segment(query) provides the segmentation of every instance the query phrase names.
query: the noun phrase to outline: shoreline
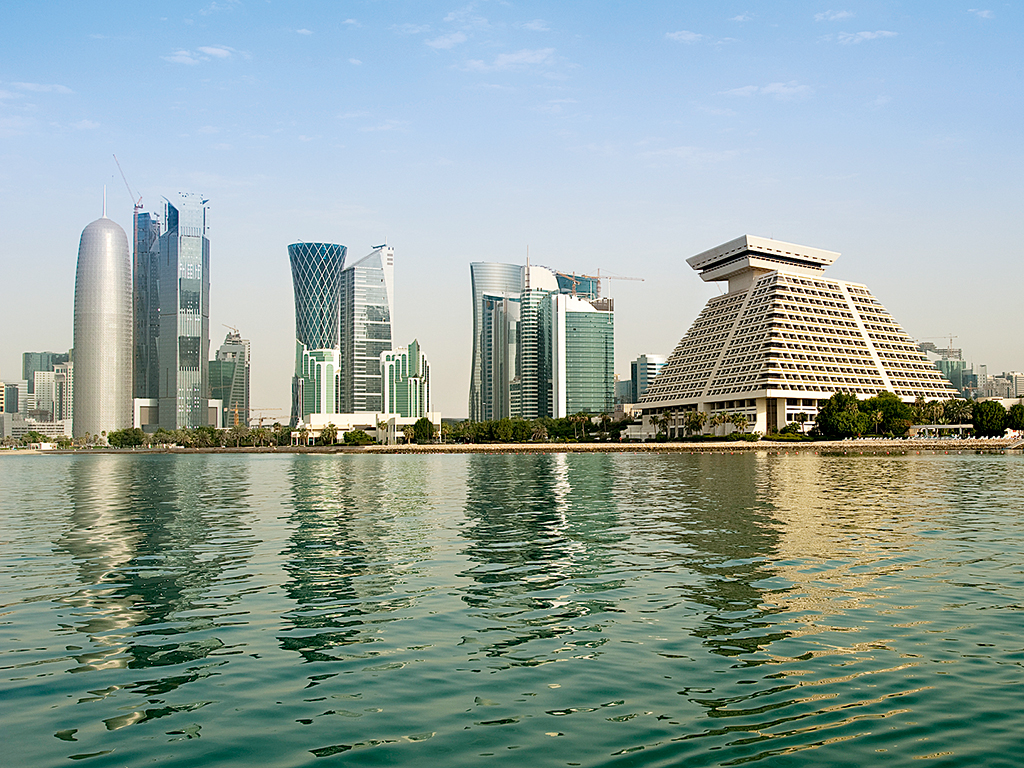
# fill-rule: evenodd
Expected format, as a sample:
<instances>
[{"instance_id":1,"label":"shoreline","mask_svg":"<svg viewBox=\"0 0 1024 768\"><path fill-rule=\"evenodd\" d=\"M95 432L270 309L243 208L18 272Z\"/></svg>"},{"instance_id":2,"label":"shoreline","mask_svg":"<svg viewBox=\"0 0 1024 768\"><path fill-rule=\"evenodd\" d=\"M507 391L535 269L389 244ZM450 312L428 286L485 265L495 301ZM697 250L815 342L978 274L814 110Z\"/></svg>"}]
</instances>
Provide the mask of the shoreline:
<instances>
[{"instance_id":1,"label":"shoreline","mask_svg":"<svg viewBox=\"0 0 1024 768\"><path fill-rule=\"evenodd\" d=\"M870 439L805 442L743 441L639 443L546 443L456 444L337 446L208 447L204 448L161 447L128 449L102 448L71 450L48 450L24 449L0 451L0 455L152 454L372 454L395 455L464 454L634 453L743 453L758 451L770 453L891 454L968 452L981 453L1024 450L1024 440L1013 438L992 439L894 439L890 440Z\"/></svg>"}]
</instances>

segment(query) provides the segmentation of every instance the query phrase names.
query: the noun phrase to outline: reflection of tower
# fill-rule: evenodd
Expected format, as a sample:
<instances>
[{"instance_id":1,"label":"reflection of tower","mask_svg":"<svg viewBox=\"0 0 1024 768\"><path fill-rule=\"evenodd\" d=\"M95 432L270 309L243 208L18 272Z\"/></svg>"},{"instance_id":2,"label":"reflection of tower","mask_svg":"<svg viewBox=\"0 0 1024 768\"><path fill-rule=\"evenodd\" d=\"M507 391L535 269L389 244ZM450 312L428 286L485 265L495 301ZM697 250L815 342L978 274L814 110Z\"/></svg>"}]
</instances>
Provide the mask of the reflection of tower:
<instances>
[{"instance_id":1,"label":"reflection of tower","mask_svg":"<svg viewBox=\"0 0 1024 768\"><path fill-rule=\"evenodd\" d=\"M393 287L394 273L394 249L383 244L354 264L343 269L341 283L341 340L342 366L340 410L345 413L383 411L382 382L379 356L392 348Z\"/></svg>"},{"instance_id":2,"label":"reflection of tower","mask_svg":"<svg viewBox=\"0 0 1024 768\"><path fill-rule=\"evenodd\" d=\"M73 391L73 436L95 435L132 426L132 273L127 238L122 228L105 216L86 227L82 234L79 249L75 291L74 334L75 385Z\"/></svg>"},{"instance_id":3,"label":"reflection of tower","mask_svg":"<svg viewBox=\"0 0 1024 768\"><path fill-rule=\"evenodd\" d=\"M288 246L294 289L296 356L292 392L292 425L304 420L311 414L337 413L339 409L341 359L340 355L341 275L347 250L345 246L326 243L296 243Z\"/></svg>"},{"instance_id":4,"label":"reflection of tower","mask_svg":"<svg viewBox=\"0 0 1024 768\"><path fill-rule=\"evenodd\" d=\"M207 363L209 356L209 241L206 237L206 201L192 192L181 195L176 207L168 201L165 206L165 232L159 236L159 338L157 343L159 367L159 424L165 429L194 428L208 424L208 390Z\"/></svg>"}]
</instances>

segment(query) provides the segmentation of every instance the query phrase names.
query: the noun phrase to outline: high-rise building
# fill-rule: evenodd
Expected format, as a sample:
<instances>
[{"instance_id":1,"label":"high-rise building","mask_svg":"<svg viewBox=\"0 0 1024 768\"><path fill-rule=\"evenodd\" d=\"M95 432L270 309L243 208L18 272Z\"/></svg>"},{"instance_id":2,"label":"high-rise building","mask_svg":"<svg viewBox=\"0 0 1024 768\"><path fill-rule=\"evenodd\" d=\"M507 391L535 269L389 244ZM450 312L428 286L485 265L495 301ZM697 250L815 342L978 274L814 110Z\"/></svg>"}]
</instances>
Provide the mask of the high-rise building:
<instances>
[{"instance_id":1,"label":"high-rise building","mask_svg":"<svg viewBox=\"0 0 1024 768\"><path fill-rule=\"evenodd\" d=\"M158 342L160 331L159 277L160 271L160 246L161 224L157 214L137 211L134 216L133 289L133 324L134 344L133 377L135 398L154 399L159 397L160 373L158 355Z\"/></svg>"},{"instance_id":2,"label":"high-rise building","mask_svg":"<svg viewBox=\"0 0 1024 768\"><path fill-rule=\"evenodd\" d=\"M159 423L164 429L194 428L208 424L209 299L210 277L209 271L210 243L207 237L207 201L193 193L182 193L174 204L166 201L164 220L166 227L158 239L159 254L158 261L159 335L157 340Z\"/></svg>"},{"instance_id":3,"label":"high-rise building","mask_svg":"<svg viewBox=\"0 0 1024 768\"><path fill-rule=\"evenodd\" d=\"M882 391L891 391L907 403L919 397L944 400L957 395L956 390L925 357L916 344L864 285L829 279L822 275L840 254L759 237L743 236L686 260L704 281L728 282L727 293L709 300L641 400L644 419L667 413L678 418L686 411L742 413L754 431L771 432L806 417L814 418L818 403L838 391L868 398ZM678 424L670 426L670 437L682 431Z\"/></svg>"},{"instance_id":4,"label":"high-rise building","mask_svg":"<svg viewBox=\"0 0 1024 768\"><path fill-rule=\"evenodd\" d=\"M208 364L211 399L221 402L221 415L220 422L225 427L248 426L249 417L250 340L242 339L237 329L232 328L214 357Z\"/></svg>"},{"instance_id":5,"label":"high-rise building","mask_svg":"<svg viewBox=\"0 0 1024 768\"><path fill-rule=\"evenodd\" d=\"M640 356L631 362L631 382L630 393L632 398L629 402L634 403L639 402L667 359L662 355L646 354Z\"/></svg>"},{"instance_id":6,"label":"high-rise building","mask_svg":"<svg viewBox=\"0 0 1024 768\"><path fill-rule=\"evenodd\" d=\"M39 371L53 371L56 365L68 362L69 358L69 353L48 352L23 352L23 360L22 377L28 384L28 394L34 394L34 372Z\"/></svg>"},{"instance_id":7,"label":"high-rise building","mask_svg":"<svg viewBox=\"0 0 1024 768\"><path fill-rule=\"evenodd\" d=\"M560 294L551 297L552 307L552 393L555 419L582 412L593 414L611 413L614 409L614 307L611 299L588 300L575 296Z\"/></svg>"},{"instance_id":8,"label":"high-rise building","mask_svg":"<svg viewBox=\"0 0 1024 768\"><path fill-rule=\"evenodd\" d=\"M614 400L614 377L611 367L613 320L610 300L590 299L599 293L595 279L554 271L547 267L481 263L472 263L471 268L474 299L474 331L470 397L470 417L477 420L551 417L580 411L599 413L611 411ZM577 320L578 313L588 315Z\"/></svg>"},{"instance_id":9,"label":"high-rise building","mask_svg":"<svg viewBox=\"0 0 1024 768\"><path fill-rule=\"evenodd\" d=\"M517 302L522 288L521 266L497 263L478 262L470 264L473 299L473 340L469 400L469 417L473 422L495 419L494 403L496 396L500 396L502 387L493 385L494 372L490 369L494 360L501 359L501 355L496 355L494 344L505 337L500 328L495 329L493 312L497 303Z\"/></svg>"},{"instance_id":10,"label":"high-rise building","mask_svg":"<svg viewBox=\"0 0 1024 768\"><path fill-rule=\"evenodd\" d=\"M328 414L340 412L341 388L341 321L342 275L347 250L345 246L327 243L296 243L288 246L289 257L293 279L296 331L296 357L292 391L292 425L306 421L309 414Z\"/></svg>"},{"instance_id":11,"label":"high-rise building","mask_svg":"<svg viewBox=\"0 0 1024 768\"><path fill-rule=\"evenodd\" d=\"M395 414L408 418L420 418L425 416L431 411L430 388L430 373L429 364L419 345L415 339L409 346L383 352L380 357L384 402L381 410L385 414Z\"/></svg>"},{"instance_id":12,"label":"high-rise building","mask_svg":"<svg viewBox=\"0 0 1024 768\"><path fill-rule=\"evenodd\" d=\"M38 370L33 373L34 382L33 391L29 396L31 404L28 415L40 421L49 421L54 420L55 406L55 372L51 370L47 371Z\"/></svg>"},{"instance_id":13,"label":"high-rise building","mask_svg":"<svg viewBox=\"0 0 1024 768\"><path fill-rule=\"evenodd\" d=\"M123 229L105 216L85 227L80 240L75 287L74 334L75 385L73 391L73 433L75 437L132 427L132 268L127 239Z\"/></svg>"},{"instance_id":14,"label":"high-rise building","mask_svg":"<svg viewBox=\"0 0 1024 768\"><path fill-rule=\"evenodd\" d=\"M73 419L74 366L72 361L56 364L54 371L54 420L59 421Z\"/></svg>"},{"instance_id":15,"label":"high-rise building","mask_svg":"<svg viewBox=\"0 0 1024 768\"><path fill-rule=\"evenodd\" d=\"M340 411L344 413L379 412L383 410L382 382L380 364L381 354L392 348L393 286L394 274L394 249L386 245L376 246L366 257L343 269L341 279L341 376Z\"/></svg>"}]
</instances>

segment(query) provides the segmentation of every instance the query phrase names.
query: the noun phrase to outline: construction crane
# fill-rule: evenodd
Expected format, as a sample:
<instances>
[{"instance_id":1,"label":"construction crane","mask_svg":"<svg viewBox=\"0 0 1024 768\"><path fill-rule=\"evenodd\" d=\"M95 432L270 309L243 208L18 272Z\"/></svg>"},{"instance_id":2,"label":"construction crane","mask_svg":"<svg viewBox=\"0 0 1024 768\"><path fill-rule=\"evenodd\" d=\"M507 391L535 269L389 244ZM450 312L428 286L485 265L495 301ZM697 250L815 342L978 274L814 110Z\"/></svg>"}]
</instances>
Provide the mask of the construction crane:
<instances>
[{"instance_id":1,"label":"construction crane","mask_svg":"<svg viewBox=\"0 0 1024 768\"><path fill-rule=\"evenodd\" d=\"M284 410L280 408L254 408L250 407L248 410L249 416L257 413L261 414L257 417L259 420L259 428L262 428L264 420L271 417L265 413L267 412Z\"/></svg>"},{"instance_id":2,"label":"construction crane","mask_svg":"<svg viewBox=\"0 0 1024 768\"><path fill-rule=\"evenodd\" d=\"M575 295L577 286L582 282L579 278L589 279L597 281L597 297L600 297L601 289L601 280L619 280L644 281L644 278L613 275L606 274L602 275L599 268L596 275L591 275L575 273L566 273L553 270L557 276L561 276L572 282L573 287L571 295Z\"/></svg>"},{"instance_id":3,"label":"construction crane","mask_svg":"<svg viewBox=\"0 0 1024 768\"><path fill-rule=\"evenodd\" d=\"M937 337L922 337L925 339L949 339L948 346L946 349L936 348L934 344L929 345L934 352L941 355L944 360L948 360L953 359L958 360L962 360L962 349L953 348L953 340L959 338L958 335L948 334Z\"/></svg>"},{"instance_id":4,"label":"construction crane","mask_svg":"<svg viewBox=\"0 0 1024 768\"><path fill-rule=\"evenodd\" d=\"M134 206L134 210L136 214L142 209L142 197L141 193L136 201L135 195L130 186L115 153L113 157L121 175Z\"/></svg>"}]
</instances>

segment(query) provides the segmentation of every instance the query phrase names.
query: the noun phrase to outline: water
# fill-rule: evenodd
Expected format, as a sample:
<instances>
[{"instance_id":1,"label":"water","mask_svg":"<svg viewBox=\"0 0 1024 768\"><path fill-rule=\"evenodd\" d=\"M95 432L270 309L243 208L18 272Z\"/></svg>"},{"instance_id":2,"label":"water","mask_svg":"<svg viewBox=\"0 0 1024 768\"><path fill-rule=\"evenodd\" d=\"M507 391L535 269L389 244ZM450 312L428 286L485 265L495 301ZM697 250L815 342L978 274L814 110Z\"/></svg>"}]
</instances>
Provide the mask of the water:
<instances>
[{"instance_id":1,"label":"water","mask_svg":"<svg viewBox=\"0 0 1024 768\"><path fill-rule=\"evenodd\" d=\"M0 456L0 765L95 766L501 765L561 766L910 765L1021 765L1024 718L1024 583L1023 459L1018 455L828 456L748 454L739 455L341 456L301 455Z\"/></svg>"}]
</instances>

